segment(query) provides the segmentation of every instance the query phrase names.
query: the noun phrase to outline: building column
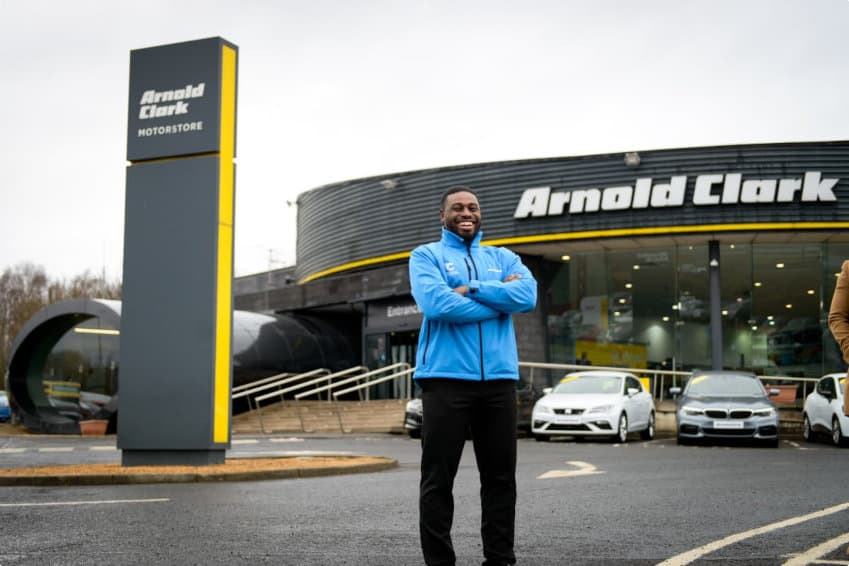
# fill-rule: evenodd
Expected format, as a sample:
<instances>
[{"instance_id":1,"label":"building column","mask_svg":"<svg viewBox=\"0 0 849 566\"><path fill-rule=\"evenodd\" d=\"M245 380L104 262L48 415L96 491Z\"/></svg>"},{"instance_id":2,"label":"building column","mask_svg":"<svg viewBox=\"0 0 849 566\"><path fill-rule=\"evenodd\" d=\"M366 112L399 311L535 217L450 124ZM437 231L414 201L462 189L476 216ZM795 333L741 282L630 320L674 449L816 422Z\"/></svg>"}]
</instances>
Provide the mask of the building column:
<instances>
[{"instance_id":1,"label":"building column","mask_svg":"<svg viewBox=\"0 0 849 566\"><path fill-rule=\"evenodd\" d=\"M712 370L723 370L723 352L721 306L720 269L720 255L719 242L716 240L710 240L708 249L709 253L709 293L710 315L711 354Z\"/></svg>"}]
</instances>

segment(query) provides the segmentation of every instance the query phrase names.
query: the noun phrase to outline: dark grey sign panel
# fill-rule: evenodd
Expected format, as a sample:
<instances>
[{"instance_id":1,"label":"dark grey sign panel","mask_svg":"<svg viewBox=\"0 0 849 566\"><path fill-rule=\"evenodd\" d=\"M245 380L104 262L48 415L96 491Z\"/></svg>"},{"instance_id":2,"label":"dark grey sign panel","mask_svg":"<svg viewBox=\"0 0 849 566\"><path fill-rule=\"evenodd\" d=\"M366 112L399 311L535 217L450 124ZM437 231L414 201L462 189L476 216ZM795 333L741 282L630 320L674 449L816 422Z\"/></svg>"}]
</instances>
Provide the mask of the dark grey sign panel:
<instances>
[{"instance_id":1,"label":"dark grey sign panel","mask_svg":"<svg viewBox=\"0 0 849 566\"><path fill-rule=\"evenodd\" d=\"M211 436L213 387L216 283L210 274L215 272L218 213L217 194L220 159L216 156L183 160L165 161L131 166L127 170L123 295L120 396L133 402L120 403L118 447L124 451L125 461L129 451L211 449L216 447Z\"/></svg>"},{"instance_id":2,"label":"dark grey sign panel","mask_svg":"<svg viewBox=\"0 0 849 566\"><path fill-rule=\"evenodd\" d=\"M131 51L130 91L129 96L127 160L132 161L215 152L219 150L220 136L221 45L233 46L219 37Z\"/></svg>"}]
</instances>

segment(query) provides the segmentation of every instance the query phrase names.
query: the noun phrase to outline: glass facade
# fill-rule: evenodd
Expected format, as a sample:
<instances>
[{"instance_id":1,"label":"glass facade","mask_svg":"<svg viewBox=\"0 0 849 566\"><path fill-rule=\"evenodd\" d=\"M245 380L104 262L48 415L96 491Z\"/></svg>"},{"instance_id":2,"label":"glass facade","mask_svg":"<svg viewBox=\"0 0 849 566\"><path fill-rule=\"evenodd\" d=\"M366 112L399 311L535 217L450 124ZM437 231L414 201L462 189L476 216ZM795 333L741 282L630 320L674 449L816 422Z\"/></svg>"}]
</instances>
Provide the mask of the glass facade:
<instances>
[{"instance_id":1,"label":"glass facade","mask_svg":"<svg viewBox=\"0 0 849 566\"><path fill-rule=\"evenodd\" d=\"M78 420L92 417L108 404L117 390L120 336L117 329L108 327L99 319L88 319L72 328L63 335L47 355L42 372L43 380L28 380L29 395L38 408L51 407L56 413Z\"/></svg>"},{"instance_id":2,"label":"glass facade","mask_svg":"<svg viewBox=\"0 0 849 566\"><path fill-rule=\"evenodd\" d=\"M601 366L624 366L687 371L711 366L709 267L708 243L695 245L677 244L648 248L581 251L564 255L560 263L551 262L541 282L547 317L549 362L559 363L588 363ZM827 317L836 274L843 260L849 256L849 244L820 242L771 242L739 244L723 242L719 244L720 298L724 369L748 370L760 375L815 377L845 368L827 328Z\"/></svg>"}]
</instances>

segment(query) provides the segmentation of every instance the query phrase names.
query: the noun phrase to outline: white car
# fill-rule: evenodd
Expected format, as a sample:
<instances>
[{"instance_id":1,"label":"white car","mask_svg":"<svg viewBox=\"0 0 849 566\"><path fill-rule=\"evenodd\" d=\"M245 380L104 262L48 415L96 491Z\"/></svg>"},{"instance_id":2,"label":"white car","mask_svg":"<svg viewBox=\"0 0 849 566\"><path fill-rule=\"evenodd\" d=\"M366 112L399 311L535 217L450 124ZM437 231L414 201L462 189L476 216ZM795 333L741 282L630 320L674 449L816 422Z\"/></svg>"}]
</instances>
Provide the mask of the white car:
<instances>
[{"instance_id":1,"label":"white car","mask_svg":"<svg viewBox=\"0 0 849 566\"><path fill-rule=\"evenodd\" d=\"M567 374L557 385L535 403L532 416L532 432L537 440L544 441L555 435L582 437L587 436L608 437L615 441L626 442L629 433L639 431L643 439L650 440L655 436L655 410L652 396L645 389L637 377L627 372L595 370L587 370Z\"/></svg>"},{"instance_id":2,"label":"white car","mask_svg":"<svg viewBox=\"0 0 849 566\"><path fill-rule=\"evenodd\" d=\"M843 414L843 388L846 377L846 373L831 373L822 377L817 383L814 391L806 397L803 409L803 438L807 441L813 441L819 433L824 433L830 436L832 443L836 446L845 445L849 436L849 418Z\"/></svg>"}]
</instances>

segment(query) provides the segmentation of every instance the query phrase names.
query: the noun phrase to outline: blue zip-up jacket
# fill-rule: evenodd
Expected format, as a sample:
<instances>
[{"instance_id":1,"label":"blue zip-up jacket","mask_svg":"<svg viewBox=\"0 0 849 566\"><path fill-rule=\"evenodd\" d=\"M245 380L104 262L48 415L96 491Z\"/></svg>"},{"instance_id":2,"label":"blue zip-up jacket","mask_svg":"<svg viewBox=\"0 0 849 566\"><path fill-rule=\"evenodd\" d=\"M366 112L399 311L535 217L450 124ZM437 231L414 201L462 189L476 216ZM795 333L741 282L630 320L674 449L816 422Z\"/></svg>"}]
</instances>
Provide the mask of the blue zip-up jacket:
<instances>
[{"instance_id":1,"label":"blue zip-up jacket","mask_svg":"<svg viewBox=\"0 0 849 566\"><path fill-rule=\"evenodd\" d=\"M411 254L409 265L412 294L424 316L420 333L416 358L415 378L450 378L470 380L518 379L518 355L511 313L532 311L536 304L537 282L516 254L504 248L480 246L481 232L470 242L443 227L441 240L418 247ZM463 285L470 287L465 296L452 290ZM513 274L520 274L521 278L504 284L503 279Z\"/></svg>"}]
</instances>

